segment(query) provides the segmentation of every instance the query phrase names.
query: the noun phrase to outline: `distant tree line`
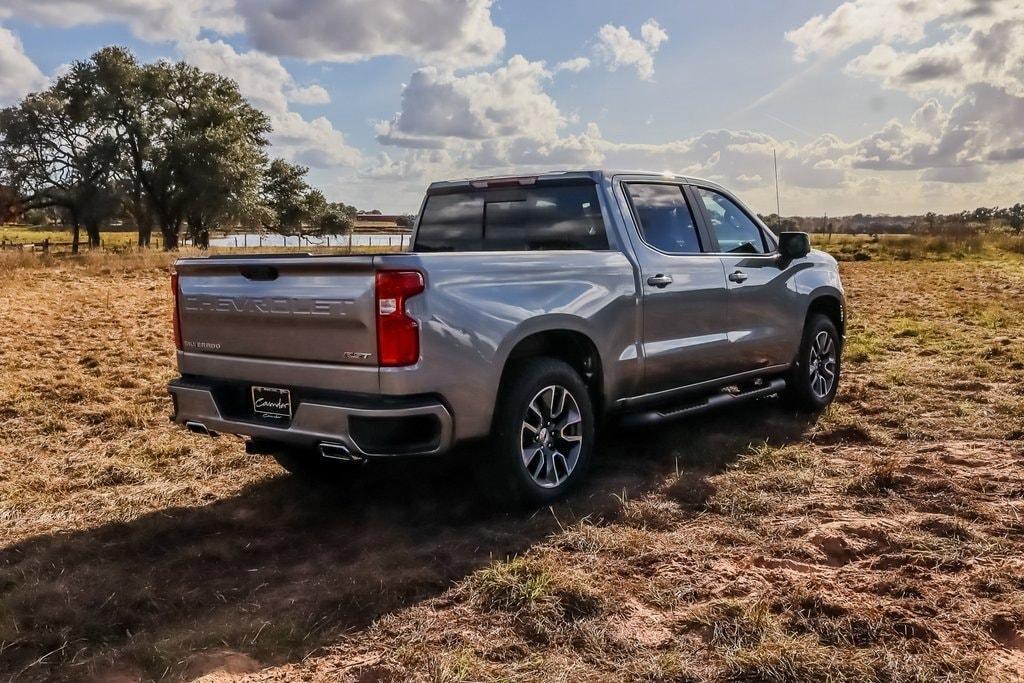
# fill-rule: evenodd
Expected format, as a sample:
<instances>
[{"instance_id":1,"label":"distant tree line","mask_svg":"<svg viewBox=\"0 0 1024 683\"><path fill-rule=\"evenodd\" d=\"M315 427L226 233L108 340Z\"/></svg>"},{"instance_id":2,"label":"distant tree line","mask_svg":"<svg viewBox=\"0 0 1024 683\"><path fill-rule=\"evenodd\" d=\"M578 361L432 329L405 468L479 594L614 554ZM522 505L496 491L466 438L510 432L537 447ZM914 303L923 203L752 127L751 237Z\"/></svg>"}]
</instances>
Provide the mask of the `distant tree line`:
<instances>
[{"instance_id":1,"label":"distant tree line","mask_svg":"<svg viewBox=\"0 0 1024 683\"><path fill-rule=\"evenodd\" d=\"M350 231L357 209L328 201L319 190L309 187L306 168L267 156L267 136L271 130L268 117L243 98L235 81L180 62L139 63L128 49L110 46L73 65L46 90L28 95L21 103L0 111L0 222L16 217L48 215L71 227L75 252L83 229L91 246L98 246L102 228L117 219L136 225L139 246L149 246L154 229L160 231L165 249L176 249L183 233L197 244L208 246L210 231L242 228L286 234L335 234Z\"/></svg>"},{"instance_id":2,"label":"distant tree line","mask_svg":"<svg viewBox=\"0 0 1024 683\"><path fill-rule=\"evenodd\" d=\"M1024 204L1019 203L1008 207L983 207L951 214L939 214L932 212L922 215L885 215L859 214L837 217L821 216L817 217L797 216L780 218L777 214L758 215L769 227L784 231L799 231L817 233L856 234L916 234L960 236L993 229L1008 230L1014 234L1020 234L1024 229Z\"/></svg>"}]
</instances>

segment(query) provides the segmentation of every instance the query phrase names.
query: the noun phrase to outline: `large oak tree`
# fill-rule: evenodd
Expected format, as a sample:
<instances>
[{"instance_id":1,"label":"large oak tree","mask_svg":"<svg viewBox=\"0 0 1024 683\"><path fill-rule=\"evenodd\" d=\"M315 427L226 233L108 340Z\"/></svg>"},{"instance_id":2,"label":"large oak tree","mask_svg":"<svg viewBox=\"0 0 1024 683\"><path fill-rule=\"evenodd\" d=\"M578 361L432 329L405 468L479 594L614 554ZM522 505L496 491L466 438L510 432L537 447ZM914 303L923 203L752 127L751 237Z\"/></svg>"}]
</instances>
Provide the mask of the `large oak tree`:
<instances>
[{"instance_id":1,"label":"large oak tree","mask_svg":"<svg viewBox=\"0 0 1024 683\"><path fill-rule=\"evenodd\" d=\"M114 47L98 51L90 60L110 122L118 131L124 152L122 167L126 185L139 203L138 212L150 214L163 235L165 248L176 248L182 227L187 223L191 237L201 242L207 241L210 230L257 213L262 170L265 165L266 134L270 131L269 118L243 99L234 80L202 71L184 62L139 65L129 51Z\"/></svg>"},{"instance_id":2,"label":"large oak tree","mask_svg":"<svg viewBox=\"0 0 1024 683\"><path fill-rule=\"evenodd\" d=\"M260 195L270 119L243 99L235 81L200 70L184 62L141 64L125 48L109 47L74 65L47 91L29 96L20 104L0 112L0 162L4 182L16 188L23 208L59 207L69 219L77 237L79 226L84 226L92 244L98 244L101 224L124 208L138 225L140 246L148 246L153 226L162 232L165 248L176 249L183 226L196 241L206 243L210 230L246 222L261 214Z\"/></svg>"},{"instance_id":3,"label":"large oak tree","mask_svg":"<svg viewBox=\"0 0 1024 683\"><path fill-rule=\"evenodd\" d=\"M5 182L17 193L19 209L24 210L57 208L64 214L73 229L73 251L78 252L80 229L85 227L90 246L99 246L101 225L118 211L118 197L114 184L119 148L117 136L105 123L94 89L89 83L80 79L77 68L73 68L46 91L29 95L20 104L0 111L0 164Z\"/></svg>"}]
</instances>

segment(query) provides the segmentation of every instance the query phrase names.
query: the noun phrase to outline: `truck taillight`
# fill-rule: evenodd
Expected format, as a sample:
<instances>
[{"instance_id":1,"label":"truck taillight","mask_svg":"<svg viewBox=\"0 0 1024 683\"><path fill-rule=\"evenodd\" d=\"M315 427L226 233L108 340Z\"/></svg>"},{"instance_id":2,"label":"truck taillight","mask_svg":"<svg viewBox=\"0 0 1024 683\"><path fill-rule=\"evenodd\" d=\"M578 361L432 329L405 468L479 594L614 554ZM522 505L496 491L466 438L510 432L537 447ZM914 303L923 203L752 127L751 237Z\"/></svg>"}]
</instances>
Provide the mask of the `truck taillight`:
<instances>
[{"instance_id":1,"label":"truck taillight","mask_svg":"<svg viewBox=\"0 0 1024 683\"><path fill-rule=\"evenodd\" d=\"M179 300L180 295L179 290L179 275L175 272L171 274L171 286L173 294L173 331L175 346L180 352L183 348L180 317Z\"/></svg>"},{"instance_id":2,"label":"truck taillight","mask_svg":"<svg viewBox=\"0 0 1024 683\"><path fill-rule=\"evenodd\" d=\"M378 271L376 275L376 310L378 361L380 366L393 367L411 365L419 361L419 327L417 321L407 314L405 304L407 299L424 291L424 282L422 274L416 271Z\"/></svg>"}]
</instances>

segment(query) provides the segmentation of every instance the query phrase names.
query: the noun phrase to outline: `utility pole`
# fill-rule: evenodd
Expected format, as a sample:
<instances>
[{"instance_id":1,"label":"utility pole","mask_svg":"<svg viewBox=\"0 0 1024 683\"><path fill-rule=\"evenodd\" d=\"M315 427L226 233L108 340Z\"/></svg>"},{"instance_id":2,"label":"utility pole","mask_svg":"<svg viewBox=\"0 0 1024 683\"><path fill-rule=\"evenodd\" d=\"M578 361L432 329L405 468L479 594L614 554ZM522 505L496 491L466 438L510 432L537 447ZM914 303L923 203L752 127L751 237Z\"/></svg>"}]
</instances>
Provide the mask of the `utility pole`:
<instances>
[{"instance_id":1,"label":"utility pole","mask_svg":"<svg viewBox=\"0 0 1024 683\"><path fill-rule=\"evenodd\" d=\"M773 161L775 178L777 205L777 212L778 228L781 232L782 223L780 199L779 182L777 159L776 149L773 146Z\"/></svg>"}]
</instances>

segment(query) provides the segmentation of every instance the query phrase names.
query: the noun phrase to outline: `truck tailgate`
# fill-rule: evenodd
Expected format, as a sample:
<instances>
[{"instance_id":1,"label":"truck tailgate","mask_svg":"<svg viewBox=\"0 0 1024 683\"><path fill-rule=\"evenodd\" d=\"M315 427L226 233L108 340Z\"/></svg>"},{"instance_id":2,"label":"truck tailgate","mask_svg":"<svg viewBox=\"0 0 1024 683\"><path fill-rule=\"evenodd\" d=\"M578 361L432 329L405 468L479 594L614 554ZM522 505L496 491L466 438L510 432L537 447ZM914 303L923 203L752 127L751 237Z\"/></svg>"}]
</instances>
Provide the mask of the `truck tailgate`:
<instances>
[{"instance_id":1,"label":"truck tailgate","mask_svg":"<svg viewBox=\"0 0 1024 683\"><path fill-rule=\"evenodd\" d=\"M376 364L376 342L373 256L333 256L285 255L281 256L219 257L180 260L176 265L178 275L180 324L183 347L186 352L284 360L371 366Z\"/></svg>"}]
</instances>

